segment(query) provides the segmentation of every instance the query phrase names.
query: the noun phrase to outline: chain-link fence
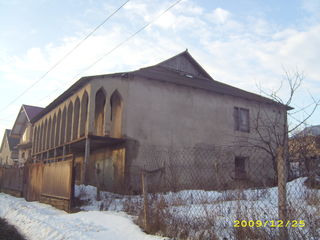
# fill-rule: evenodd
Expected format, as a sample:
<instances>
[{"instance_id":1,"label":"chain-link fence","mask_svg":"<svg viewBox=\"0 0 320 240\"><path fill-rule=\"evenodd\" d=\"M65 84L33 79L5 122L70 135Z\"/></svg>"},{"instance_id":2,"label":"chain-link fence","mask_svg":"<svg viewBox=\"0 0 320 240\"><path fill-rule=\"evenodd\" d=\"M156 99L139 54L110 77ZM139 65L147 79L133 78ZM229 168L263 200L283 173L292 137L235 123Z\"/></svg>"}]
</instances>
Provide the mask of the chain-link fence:
<instances>
[{"instance_id":1,"label":"chain-link fence","mask_svg":"<svg viewBox=\"0 0 320 240\"><path fill-rule=\"evenodd\" d=\"M276 158L270 155L262 149L245 147L211 146L197 146L193 148L181 148L150 146L142 146L139 150L135 160L126 166L126 173L130 178L130 187L132 195L122 195L100 191L96 191L96 202L101 210L122 210L137 216L136 221L146 232L167 236L173 239L188 239L192 240L217 239L320 239L320 159L313 155L309 158L299 159L292 159L283 148L278 148ZM10 179L22 180L7 169L0 168L0 183L2 190L10 187L15 189ZM80 196L86 194L80 186L76 186L76 198L81 200Z\"/></svg>"},{"instance_id":2,"label":"chain-link fence","mask_svg":"<svg viewBox=\"0 0 320 240\"><path fill-rule=\"evenodd\" d=\"M138 223L148 232L179 239L320 239L320 184L317 184L318 175L313 170L311 175L304 172L302 176L289 177L290 171L288 162L283 158L284 154L283 149L279 150L276 158L274 159L263 151L255 149L237 149L229 147L203 147L176 149L161 149L151 146L140 149L140 165L131 166L131 172L136 174L135 180L140 182L143 195L140 201L134 200L133 205L126 210L135 209L135 213L139 213ZM290 183L286 179L291 179Z\"/></svg>"}]
</instances>

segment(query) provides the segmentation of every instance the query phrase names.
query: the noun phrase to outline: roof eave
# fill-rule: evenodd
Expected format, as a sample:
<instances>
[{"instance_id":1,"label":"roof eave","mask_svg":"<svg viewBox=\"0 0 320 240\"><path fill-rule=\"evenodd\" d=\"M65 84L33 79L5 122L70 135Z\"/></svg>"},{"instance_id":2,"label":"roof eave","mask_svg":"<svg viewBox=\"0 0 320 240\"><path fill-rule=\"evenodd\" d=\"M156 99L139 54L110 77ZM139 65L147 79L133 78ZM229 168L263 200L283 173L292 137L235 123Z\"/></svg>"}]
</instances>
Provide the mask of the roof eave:
<instances>
[{"instance_id":1,"label":"roof eave","mask_svg":"<svg viewBox=\"0 0 320 240\"><path fill-rule=\"evenodd\" d=\"M140 71L149 70L151 69L155 66L151 66L151 67L144 68L139 70L133 71L132 74L138 77L164 82L165 82L178 85L182 85L186 87L196 88L211 92L214 92L218 94L226 95L244 99L257 102L274 105L278 107L283 107L287 110L289 110L293 109L292 107L285 105L274 100L257 94L240 89L214 80L208 79L202 79L204 81L207 81L207 83L210 83L210 81L215 81L213 82L218 83L241 92L244 92L249 95L253 97L252 98L243 96L240 96L236 94L224 92L219 91L215 90L213 86L210 86L210 88L207 88L203 86L199 85L186 84L186 82L183 83L178 81L173 82L168 80L169 79L165 79L158 77L159 75L150 76L146 75L146 73ZM200 78L196 78L200 80L201 80ZM258 98L259 99L254 99L254 98Z\"/></svg>"},{"instance_id":2,"label":"roof eave","mask_svg":"<svg viewBox=\"0 0 320 240\"><path fill-rule=\"evenodd\" d=\"M121 76L124 74L130 73L128 72L122 72L118 73L104 74L100 75L86 76L81 78L72 85L52 102L48 105L37 115L32 119L30 120L31 124L36 122L43 116L49 112L69 97L71 96L77 91L82 88L94 79L99 78L114 77Z\"/></svg>"}]
</instances>

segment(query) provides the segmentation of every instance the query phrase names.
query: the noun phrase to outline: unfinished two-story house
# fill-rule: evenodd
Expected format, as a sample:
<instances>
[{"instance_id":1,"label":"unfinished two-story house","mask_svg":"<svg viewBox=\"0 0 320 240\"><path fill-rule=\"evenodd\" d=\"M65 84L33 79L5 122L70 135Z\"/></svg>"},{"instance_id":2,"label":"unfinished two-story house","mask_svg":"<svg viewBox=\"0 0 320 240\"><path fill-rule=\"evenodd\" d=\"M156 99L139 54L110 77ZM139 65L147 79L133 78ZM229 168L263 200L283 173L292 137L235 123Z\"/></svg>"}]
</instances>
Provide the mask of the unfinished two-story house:
<instances>
[{"instance_id":1,"label":"unfinished two-story house","mask_svg":"<svg viewBox=\"0 0 320 240\"><path fill-rule=\"evenodd\" d=\"M76 182L94 185L106 190L121 192L134 192L140 190L140 175L142 170L151 171L160 170L161 176L175 181L177 189L192 187L193 181L190 177L190 169L198 169L200 181L206 182L206 188L214 188L223 175L224 183L230 183L239 177L257 183L264 183L275 178L275 170L272 165L272 160L268 154L259 148L253 152L251 146L242 143L258 135L255 130L257 116L265 115L279 119L278 130L285 138L286 132L286 115L287 107L267 98L224 84L213 79L188 52L185 51L156 65L134 71L84 77L79 80L33 118L33 135L32 156L34 162L51 162L73 159ZM164 152L178 152L183 149L211 149L212 159L204 158L194 150L188 159L189 169L184 168L187 160L172 156L162 157ZM149 181L151 185L157 186L157 181Z\"/></svg>"},{"instance_id":2,"label":"unfinished two-story house","mask_svg":"<svg viewBox=\"0 0 320 240\"><path fill-rule=\"evenodd\" d=\"M303 176L308 176L312 181L316 181L316 180L320 174L320 126L319 125L307 127L303 130L290 138L289 141L289 148L290 160L291 172L292 178L295 178ZM319 185L319 180L317 184Z\"/></svg>"}]
</instances>

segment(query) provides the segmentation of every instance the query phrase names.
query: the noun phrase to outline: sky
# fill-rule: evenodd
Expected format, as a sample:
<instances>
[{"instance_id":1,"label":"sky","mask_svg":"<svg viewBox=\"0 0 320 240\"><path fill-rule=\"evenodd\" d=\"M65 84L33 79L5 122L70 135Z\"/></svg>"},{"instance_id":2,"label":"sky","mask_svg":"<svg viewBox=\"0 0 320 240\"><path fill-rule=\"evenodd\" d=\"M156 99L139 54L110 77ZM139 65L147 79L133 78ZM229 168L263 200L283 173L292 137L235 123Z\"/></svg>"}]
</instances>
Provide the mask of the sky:
<instances>
[{"instance_id":1,"label":"sky","mask_svg":"<svg viewBox=\"0 0 320 240\"><path fill-rule=\"evenodd\" d=\"M285 76L286 71L293 78L298 71L303 78L302 84L298 89L291 104L296 113L289 121L290 126L294 126L298 121L304 119L312 109L312 103L320 99L320 0L244 0L240 1L228 0L183 0L160 17L157 17L177 0L130 0L104 24L52 70L46 74L54 65L111 14L128 0L103 0L0 0L0 134L3 135L4 129L12 127L22 104L45 107L76 81L84 76L134 70L158 63L187 49L191 54L215 80L255 93L269 94L277 90L277 94L285 103L289 96L288 85ZM320 124L320 112L318 108L307 122L308 126ZM126 39L151 21L150 25L125 42ZM122 45L112 50L123 41Z\"/></svg>"}]
</instances>

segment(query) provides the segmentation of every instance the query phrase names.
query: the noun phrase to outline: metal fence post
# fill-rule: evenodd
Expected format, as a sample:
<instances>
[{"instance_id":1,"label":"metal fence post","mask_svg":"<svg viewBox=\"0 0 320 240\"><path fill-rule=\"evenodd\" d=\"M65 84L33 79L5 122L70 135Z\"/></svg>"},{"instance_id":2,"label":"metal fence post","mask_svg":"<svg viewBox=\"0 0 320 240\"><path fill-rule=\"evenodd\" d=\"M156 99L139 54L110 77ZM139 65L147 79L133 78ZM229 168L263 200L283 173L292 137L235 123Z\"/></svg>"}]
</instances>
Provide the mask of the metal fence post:
<instances>
[{"instance_id":1,"label":"metal fence post","mask_svg":"<svg viewBox=\"0 0 320 240\"><path fill-rule=\"evenodd\" d=\"M89 176L89 168L90 152L90 139L88 136L85 140L85 153L83 165L82 174L82 183L86 185L88 184Z\"/></svg>"},{"instance_id":2,"label":"metal fence post","mask_svg":"<svg viewBox=\"0 0 320 240\"><path fill-rule=\"evenodd\" d=\"M147 233L149 230L149 213L148 196L147 183L147 179L145 175L145 171L143 169L141 173L142 187L142 191L144 202L144 228Z\"/></svg>"},{"instance_id":3,"label":"metal fence post","mask_svg":"<svg viewBox=\"0 0 320 240\"><path fill-rule=\"evenodd\" d=\"M281 146L277 148L277 156L276 154L278 177L278 214L279 220L282 220L286 225L287 217L287 208L286 187L286 183L287 179L286 175L286 160L284 154L284 148ZM288 231L287 227L282 227L279 229L280 233L280 239L283 240L288 240L289 238Z\"/></svg>"}]
</instances>

